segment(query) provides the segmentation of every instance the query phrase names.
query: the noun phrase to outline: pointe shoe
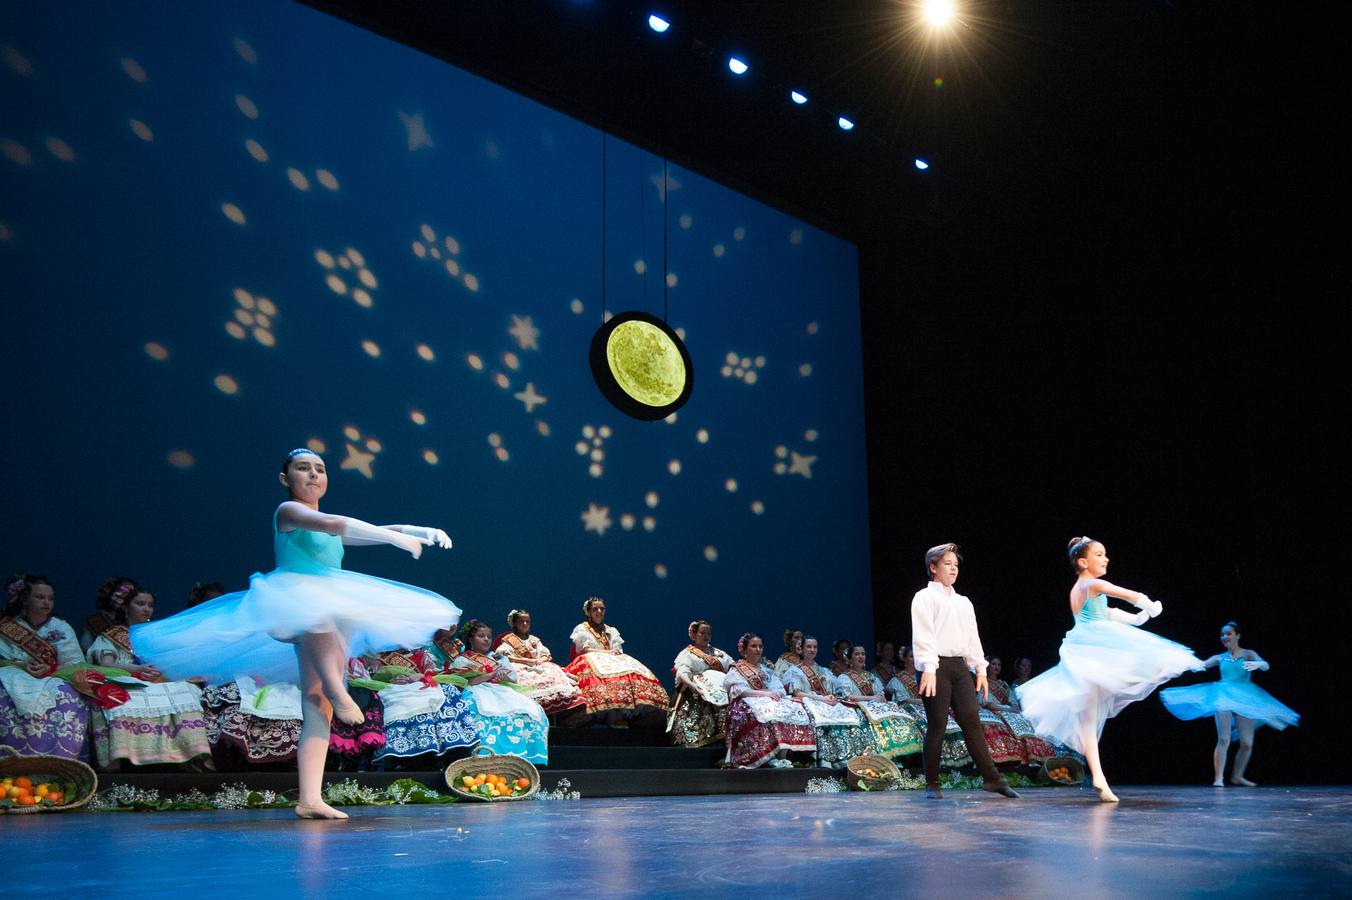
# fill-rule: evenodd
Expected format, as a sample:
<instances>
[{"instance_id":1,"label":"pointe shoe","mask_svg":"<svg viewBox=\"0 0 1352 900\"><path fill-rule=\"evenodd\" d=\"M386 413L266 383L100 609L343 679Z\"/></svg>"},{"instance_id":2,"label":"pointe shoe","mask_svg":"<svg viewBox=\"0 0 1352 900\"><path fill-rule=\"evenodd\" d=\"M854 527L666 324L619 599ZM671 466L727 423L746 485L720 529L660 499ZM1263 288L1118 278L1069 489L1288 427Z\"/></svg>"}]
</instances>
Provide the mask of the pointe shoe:
<instances>
[{"instance_id":1,"label":"pointe shoe","mask_svg":"<svg viewBox=\"0 0 1352 900\"><path fill-rule=\"evenodd\" d=\"M944 797L942 790L939 785L934 785L925 787L925 799L943 799Z\"/></svg>"},{"instance_id":2,"label":"pointe shoe","mask_svg":"<svg viewBox=\"0 0 1352 900\"><path fill-rule=\"evenodd\" d=\"M303 819L319 819L340 820L349 818L348 814L340 810L335 809L327 804L322 802L312 805L297 804L295 811L296 816Z\"/></svg>"},{"instance_id":3,"label":"pointe shoe","mask_svg":"<svg viewBox=\"0 0 1352 900\"><path fill-rule=\"evenodd\" d=\"M1212 787L1224 787L1224 782L1218 779L1212 782Z\"/></svg>"},{"instance_id":4,"label":"pointe shoe","mask_svg":"<svg viewBox=\"0 0 1352 900\"><path fill-rule=\"evenodd\" d=\"M333 715L341 722L351 725L355 725L363 723L365 719L364 712L349 696L344 699L330 699L333 709Z\"/></svg>"},{"instance_id":5,"label":"pointe shoe","mask_svg":"<svg viewBox=\"0 0 1352 900\"><path fill-rule=\"evenodd\" d=\"M1243 777L1231 777L1231 784L1233 785L1247 787L1257 787L1256 783L1249 780Z\"/></svg>"},{"instance_id":6,"label":"pointe shoe","mask_svg":"<svg viewBox=\"0 0 1352 900\"><path fill-rule=\"evenodd\" d=\"M1099 800L1102 802L1113 803L1120 802L1118 798L1106 784L1102 786L1096 785L1093 786L1098 795Z\"/></svg>"},{"instance_id":7,"label":"pointe shoe","mask_svg":"<svg viewBox=\"0 0 1352 900\"><path fill-rule=\"evenodd\" d=\"M1005 781L1002 779L998 782L991 782L983 784L983 790L1001 795L1008 798L1015 799L1020 799L1021 796Z\"/></svg>"}]
</instances>

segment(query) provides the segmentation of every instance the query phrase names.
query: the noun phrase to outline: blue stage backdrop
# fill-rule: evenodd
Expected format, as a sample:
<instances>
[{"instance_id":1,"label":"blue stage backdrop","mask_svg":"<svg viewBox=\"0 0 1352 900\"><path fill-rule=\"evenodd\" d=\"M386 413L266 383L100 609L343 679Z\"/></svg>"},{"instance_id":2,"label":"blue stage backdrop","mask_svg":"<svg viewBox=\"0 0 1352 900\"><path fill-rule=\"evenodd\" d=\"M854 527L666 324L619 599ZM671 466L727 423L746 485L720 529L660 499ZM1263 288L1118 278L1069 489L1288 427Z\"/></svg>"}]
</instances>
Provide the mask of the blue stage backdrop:
<instances>
[{"instance_id":1,"label":"blue stage backdrop","mask_svg":"<svg viewBox=\"0 0 1352 900\"><path fill-rule=\"evenodd\" d=\"M332 476L324 509L377 522L440 525L456 544L415 561L390 547L348 550L347 567L434 588L498 629L512 606L532 609L538 634L562 657L586 595L602 594L634 653L665 673L694 616L713 621L716 643L731 650L741 630L762 630L773 655L785 624L803 624L824 639L872 637L856 247L677 165L664 184L662 158L610 138L604 171L601 132L493 84L304 7L262 0L227 4L20 4L0 26L0 225L6 410L4 567L47 573L57 586L58 614L79 621L104 577L129 573L159 594L159 616L181 609L192 581L219 579L232 591L272 564L270 513L285 496L275 477L286 450L307 444L325 455ZM630 421L602 400L586 365L590 337L602 321L602 172L606 172L605 308L663 313L663 218L667 221L669 322L685 334L697 381L689 404L666 422Z\"/></svg>"}]
</instances>

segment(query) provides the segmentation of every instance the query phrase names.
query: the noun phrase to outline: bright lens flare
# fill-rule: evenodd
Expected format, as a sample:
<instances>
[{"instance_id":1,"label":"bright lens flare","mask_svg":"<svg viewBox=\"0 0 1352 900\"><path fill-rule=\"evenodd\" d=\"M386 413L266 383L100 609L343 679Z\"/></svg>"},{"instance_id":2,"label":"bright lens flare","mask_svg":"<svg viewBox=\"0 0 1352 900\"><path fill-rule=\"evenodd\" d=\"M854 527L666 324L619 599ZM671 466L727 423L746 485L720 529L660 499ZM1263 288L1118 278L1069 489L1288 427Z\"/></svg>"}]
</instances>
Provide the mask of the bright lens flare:
<instances>
[{"instance_id":1,"label":"bright lens flare","mask_svg":"<svg viewBox=\"0 0 1352 900\"><path fill-rule=\"evenodd\" d=\"M922 7L925 19L932 25L936 27L941 27L950 23L955 15L953 3L948 0L925 0Z\"/></svg>"}]
</instances>

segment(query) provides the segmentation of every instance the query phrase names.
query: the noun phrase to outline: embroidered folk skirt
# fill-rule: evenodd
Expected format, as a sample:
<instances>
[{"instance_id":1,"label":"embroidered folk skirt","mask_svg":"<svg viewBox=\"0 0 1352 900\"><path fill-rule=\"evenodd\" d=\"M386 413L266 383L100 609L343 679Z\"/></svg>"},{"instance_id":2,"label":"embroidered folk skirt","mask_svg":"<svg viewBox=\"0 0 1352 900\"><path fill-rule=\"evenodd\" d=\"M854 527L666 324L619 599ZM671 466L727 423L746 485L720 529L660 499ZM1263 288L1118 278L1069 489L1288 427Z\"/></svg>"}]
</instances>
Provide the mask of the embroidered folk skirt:
<instances>
[{"instance_id":1,"label":"embroidered folk skirt","mask_svg":"<svg viewBox=\"0 0 1352 900\"><path fill-rule=\"evenodd\" d=\"M23 755L48 755L80 760L86 758L89 709L83 697L67 684L61 683L55 687L57 698L55 706L40 714L28 715L21 714L4 688L0 686L0 744L11 748Z\"/></svg>"},{"instance_id":2,"label":"embroidered folk skirt","mask_svg":"<svg viewBox=\"0 0 1352 900\"><path fill-rule=\"evenodd\" d=\"M301 727L301 720L264 718L243 712L240 707L241 697L237 682L232 681L208 687L203 693L207 738L218 768L227 769L236 761L233 756L241 756L243 762L253 765L285 762L295 760Z\"/></svg>"},{"instance_id":3,"label":"embroidered folk skirt","mask_svg":"<svg viewBox=\"0 0 1352 900\"><path fill-rule=\"evenodd\" d=\"M668 694L652 673L637 660L626 655L590 652L576 657L564 670L576 677L582 701L581 707L588 715L615 710L639 712L654 709L665 712L669 702Z\"/></svg>"},{"instance_id":4,"label":"embroidered folk skirt","mask_svg":"<svg viewBox=\"0 0 1352 900\"><path fill-rule=\"evenodd\" d=\"M727 761L738 768L755 768L783 753L792 751L813 752L816 748L814 730L806 714L798 705L786 700L778 702L799 708L796 716L788 715L776 720L762 721L743 698L730 704L725 742L727 746Z\"/></svg>"},{"instance_id":5,"label":"embroidered folk skirt","mask_svg":"<svg viewBox=\"0 0 1352 900\"><path fill-rule=\"evenodd\" d=\"M668 731L674 745L692 748L704 747L723 739L726 731L728 712L727 705L720 706L709 702L683 686L676 691L668 718Z\"/></svg>"}]
</instances>

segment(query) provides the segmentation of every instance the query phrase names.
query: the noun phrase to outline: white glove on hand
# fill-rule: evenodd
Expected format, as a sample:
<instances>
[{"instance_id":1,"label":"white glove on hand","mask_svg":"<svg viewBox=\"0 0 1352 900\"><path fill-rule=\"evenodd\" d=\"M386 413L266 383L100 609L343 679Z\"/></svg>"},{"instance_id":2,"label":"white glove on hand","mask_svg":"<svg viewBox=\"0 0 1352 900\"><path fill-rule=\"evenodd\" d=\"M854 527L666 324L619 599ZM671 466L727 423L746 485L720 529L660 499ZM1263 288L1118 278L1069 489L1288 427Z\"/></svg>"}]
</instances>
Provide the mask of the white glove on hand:
<instances>
[{"instance_id":1,"label":"white glove on hand","mask_svg":"<svg viewBox=\"0 0 1352 900\"><path fill-rule=\"evenodd\" d=\"M404 533L414 537L426 545L430 546L434 544L443 549L448 549L452 548L452 542L448 535L441 529L427 526L404 526Z\"/></svg>"},{"instance_id":2,"label":"white glove on hand","mask_svg":"<svg viewBox=\"0 0 1352 900\"><path fill-rule=\"evenodd\" d=\"M1153 600L1146 595L1142 595L1139 607L1148 612L1150 618L1158 617L1162 612L1163 607L1161 602Z\"/></svg>"},{"instance_id":3,"label":"white glove on hand","mask_svg":"<svg viewBox=\"0 0 1352 900\"><path fill-rule=\"evenodd\" d=\"M1108 607L1107 611L1107 615L1110 620L1138 627L1150 618L1150 614L1148 610L1143 610L1135 614L1131 614L1114 607Z\"/></svg>"}]
</instances>

